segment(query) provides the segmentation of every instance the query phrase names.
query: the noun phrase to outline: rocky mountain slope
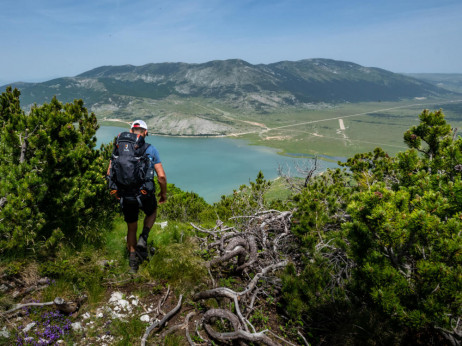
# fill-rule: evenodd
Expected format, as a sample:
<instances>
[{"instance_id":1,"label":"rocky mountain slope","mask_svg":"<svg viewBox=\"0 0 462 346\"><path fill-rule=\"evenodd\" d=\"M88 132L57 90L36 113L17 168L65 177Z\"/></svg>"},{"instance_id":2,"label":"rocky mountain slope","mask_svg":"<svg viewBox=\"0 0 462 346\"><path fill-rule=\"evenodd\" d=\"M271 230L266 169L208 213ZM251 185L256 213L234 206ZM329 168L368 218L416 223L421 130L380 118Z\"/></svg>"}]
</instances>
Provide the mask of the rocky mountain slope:
<instances>
[{"instance_id":1,"label":"rocky mountain slope","mask_svg":"<svg viewBox=\"0 0 462 346\"><path fill-rule=\"evenodd\" d=\"M350 62L321 59L312 59L253 65L242 60L234 59L197 64L177 63L161 63L138 66L127 65L119 66L102 66L73 77L60 78L41 83L17 83L12 85L21 89L22 104L28 108L34 103L48 102L55 94L60 101L68 102L80 98L84 100L86 105L101 118L116 118L126 120L141 117L147 120L160 117L164 120L159 133L186 135L207 134L217 135L232 131L233 125L224 116L225 112L211 110L196 105L220 104L220 109L233 109L239 112L270 112L282 107L311 107L318 104L369 101L391 101L409 98L447 95L451 92L428 82L377 68L366 67Z\"/></svg>"}]
</instances>

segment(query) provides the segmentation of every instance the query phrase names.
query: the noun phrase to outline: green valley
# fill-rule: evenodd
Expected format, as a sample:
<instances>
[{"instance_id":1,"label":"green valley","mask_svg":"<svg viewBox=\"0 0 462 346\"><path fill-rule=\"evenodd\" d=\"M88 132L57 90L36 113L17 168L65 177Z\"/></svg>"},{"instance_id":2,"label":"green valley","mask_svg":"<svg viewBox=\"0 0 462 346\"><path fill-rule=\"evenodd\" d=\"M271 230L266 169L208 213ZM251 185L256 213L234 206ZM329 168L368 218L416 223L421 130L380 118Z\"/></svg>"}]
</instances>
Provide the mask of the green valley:
<instances>
[{"instance_id":1,"label":"green valley","mask_svg":"<svg viewBox=\"0 0 462 346\"><path fill-rule=\"evenodd\" d=\"M449 120L457 127L462 126L461 95L456 87L459 80L457 75L402 75L377 68L365 67L349 62L324 59L311 59L254 65L238 59L212 61L201 64L167 63L138 66L103 66L72 77L59 78L42 83L12 83L20 90L22 107L27 110L35 103L49 102L54 95L65 102L82 99L103 125L128 123L141 118L149 124L152 134L175 136L225 136L249 139L252 143L276 148L285 154L312 154L344 157L354 153L370 150L379 145L394 153L404 148L400 137L403 131L413 124L415 113L422 109L443 109Z\"/></svg>"}]
</instances>

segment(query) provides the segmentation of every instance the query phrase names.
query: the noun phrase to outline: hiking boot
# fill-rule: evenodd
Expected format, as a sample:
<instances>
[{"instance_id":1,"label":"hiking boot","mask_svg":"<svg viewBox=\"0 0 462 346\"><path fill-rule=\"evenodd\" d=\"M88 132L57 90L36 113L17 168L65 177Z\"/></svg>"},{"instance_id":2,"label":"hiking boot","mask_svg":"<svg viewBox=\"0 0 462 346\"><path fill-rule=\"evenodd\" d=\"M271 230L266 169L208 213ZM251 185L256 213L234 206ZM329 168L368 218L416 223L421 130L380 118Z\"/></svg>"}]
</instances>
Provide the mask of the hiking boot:
<instances>
[{"instance_id":1,"label":"hiking boot","mask_svg":"<svg viewBox=\"0 0 462 346\"><path fill-rule=\"evenodd\" d=\"M147 247L147 239L144 238L142 234L141 234L138 240L136 247L141 251L146 251Z\"/></svg>"},{"instance_id":2,"label":"hiking boot","mask_svg":"<svg viewBox=\"0 0 462 346\"><path fill-rule=\"evenodd\" d=\"M130 252L129 257L129 273L132 274L136 274L138 270L139 266L139 261L135 252Z\"/></svg>"},{"instance_id":3,"label":"hiking boot","mask_svg":"<svg viewBox=\"0 0 462 346\"><path fill-rule=\"evenodd\" d=\"M136 248L135 252L138 258L140 264L141 263L148 259L148 253L145 249L145 251L140 251L139 248Z\"/></svg>"}]
</instances>

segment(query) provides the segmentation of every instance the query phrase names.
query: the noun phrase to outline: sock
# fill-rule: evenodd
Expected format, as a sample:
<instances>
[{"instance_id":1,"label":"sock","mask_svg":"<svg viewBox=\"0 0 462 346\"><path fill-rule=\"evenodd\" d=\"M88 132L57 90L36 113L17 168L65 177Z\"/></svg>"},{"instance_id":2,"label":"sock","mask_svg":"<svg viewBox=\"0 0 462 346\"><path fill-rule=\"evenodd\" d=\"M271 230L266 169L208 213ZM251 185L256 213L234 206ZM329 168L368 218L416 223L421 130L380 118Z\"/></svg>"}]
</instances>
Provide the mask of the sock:
<instances>
[{"instance_id":1,"label":"sock","mask_svg":"<svg viewBox=\"0 0 462 346\"><path fill-rule=\"evenodd\" d=\"M150 228L145 226L142 231L141 236L141 238L142 236L144 240L147 241L149 235L150 229Z\"/></svg>"}]
</instances>

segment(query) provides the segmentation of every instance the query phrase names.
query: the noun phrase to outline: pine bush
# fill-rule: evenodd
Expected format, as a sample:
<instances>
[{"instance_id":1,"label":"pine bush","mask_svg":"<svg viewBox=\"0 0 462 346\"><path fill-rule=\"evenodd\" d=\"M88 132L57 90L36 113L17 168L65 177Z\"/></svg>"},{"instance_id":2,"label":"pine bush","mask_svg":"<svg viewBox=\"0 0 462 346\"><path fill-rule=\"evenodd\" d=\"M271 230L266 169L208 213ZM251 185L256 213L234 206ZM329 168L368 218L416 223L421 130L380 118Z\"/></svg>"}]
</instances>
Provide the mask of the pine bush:
<instances>
[{"instance_id":1,"label":"pine bush","mask_svg":"<svg viewBox=\"0 0 462 346\"><path fill-rule=\"evenodd\" d=\"M97 120L93 113L89 114L81 99L64 105L54 97L49 104L33 105L28 115L20 108L19 90L8 87L0 98L0 251L13 253L17 255L34 253L38 251L49 252L60 242L65 241L77 244L83 241L94 242L100 239L105 226L111 222L115 210L107 193L105 177L109 155L107 146L95 151L96 140Z\"/></svg>"}]
</instances>

